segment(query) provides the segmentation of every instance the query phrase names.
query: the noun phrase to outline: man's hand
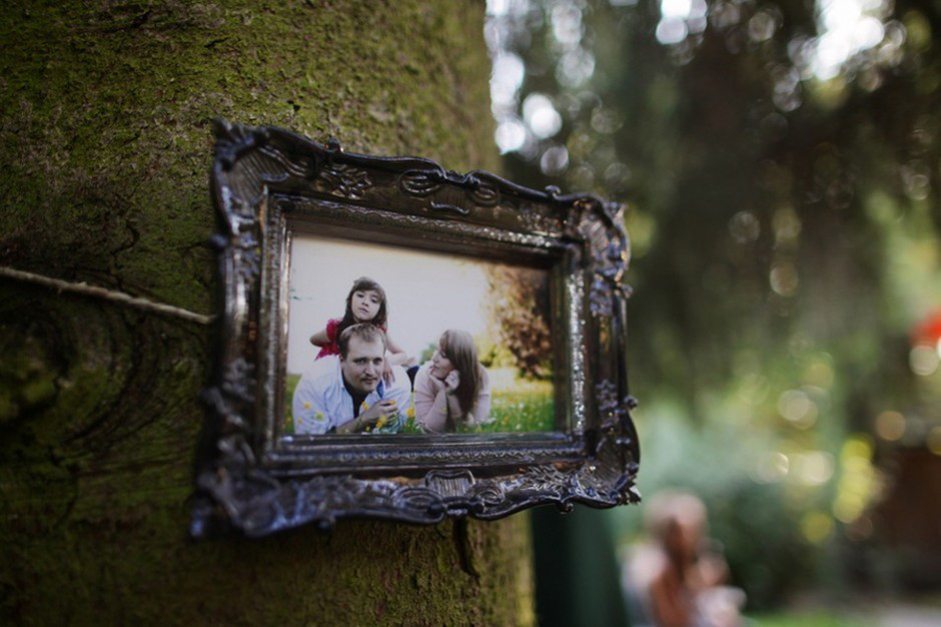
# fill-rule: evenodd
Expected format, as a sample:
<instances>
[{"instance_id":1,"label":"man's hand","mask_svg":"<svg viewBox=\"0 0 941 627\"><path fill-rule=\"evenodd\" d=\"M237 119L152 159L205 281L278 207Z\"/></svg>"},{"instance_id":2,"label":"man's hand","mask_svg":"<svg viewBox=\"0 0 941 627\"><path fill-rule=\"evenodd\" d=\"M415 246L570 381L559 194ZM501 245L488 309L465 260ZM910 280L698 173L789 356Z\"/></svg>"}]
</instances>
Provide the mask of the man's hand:
<instances>
[{"instance_id":1,"label":"man's hand","mask_svg":"<svg viewBox=\"0 0 941 627\"><path fill-rule=\"evenodd\" d=\"M366 411L360 414L358 418L348 422L336 430L341 433L356 433L371 429L381 422L384 423L397 415L399 410L395 399L385 399L376 403Z\"/></svg>"}]
</instances>

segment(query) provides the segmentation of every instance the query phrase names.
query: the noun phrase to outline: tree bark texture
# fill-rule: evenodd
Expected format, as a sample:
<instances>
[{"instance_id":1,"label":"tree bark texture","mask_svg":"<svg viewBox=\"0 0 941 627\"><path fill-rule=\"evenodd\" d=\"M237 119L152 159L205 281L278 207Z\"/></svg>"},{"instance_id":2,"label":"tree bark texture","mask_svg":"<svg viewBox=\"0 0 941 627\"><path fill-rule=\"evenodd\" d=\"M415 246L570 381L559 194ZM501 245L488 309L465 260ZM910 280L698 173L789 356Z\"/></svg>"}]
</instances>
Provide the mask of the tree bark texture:
<instances>
[{"instance_id":1,"label":"tree bark texture","mask_svg":"<svg viewBox=\"0 0 941 627\"><path fill-rule=\"evenodd\" d=\"M216 225L207 187L212 148L209 123L217 116L248 124L284 126L321 140L334 136L351 152L426 155L453 169L496 168L486 86L490 67L482 37L483 2L236 1L224 2L69 0L63 2L12 2L0 11L0 265L118 290L202 313L215 313L215 258L206 241ZM508 624L532 622L530 548L525 518L416 527L370 521L341 521L331 534L307 528L256 541L233 538L195 543L187 538L194 449L204 416L197 394L209 379L212 329L204 325L0 278L0 624Z\"/></svg>"}]
</instances>

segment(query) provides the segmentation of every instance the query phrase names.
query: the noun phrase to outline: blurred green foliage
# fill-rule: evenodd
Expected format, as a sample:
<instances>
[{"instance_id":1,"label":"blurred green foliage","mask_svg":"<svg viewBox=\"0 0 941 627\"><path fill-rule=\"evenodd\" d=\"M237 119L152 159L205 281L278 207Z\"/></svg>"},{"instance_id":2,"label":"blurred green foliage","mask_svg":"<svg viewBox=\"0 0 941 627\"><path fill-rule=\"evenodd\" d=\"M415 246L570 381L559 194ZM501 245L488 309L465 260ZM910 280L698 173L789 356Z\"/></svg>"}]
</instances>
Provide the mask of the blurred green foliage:
<instances>
[{"instance_id":1,"label":"blurred green foliage","mask_svg":"<svg viewBox=\"0 0 941 627\"><path fill-rule=\"evenodd\" d=\"M636 288L630 309L632 386L643 407L636 415L643 453L639 486L647 495L665 486L686 486L703 497L710 509L713 535L723 544L736 582L748 591L750 607L769 607L801 588L840 590L850 583L885 582L884 573L847 569L849 555L880 540L870 512L890 478L884 462L898 446L927 448L941 455L941 370L931 350L913 357L911 329L941 307L941 5L930 0L858 3L728 0L676 2L509 0L491 3L486 33L494 56L493 109L509 175L534 187L553 185L625 201L633 255L628 281ZM625 539L639 532L640 511L626 509L611 514ZM880 419L901 415L901 435L878 429Z\"/></svg>"}]
</instances>

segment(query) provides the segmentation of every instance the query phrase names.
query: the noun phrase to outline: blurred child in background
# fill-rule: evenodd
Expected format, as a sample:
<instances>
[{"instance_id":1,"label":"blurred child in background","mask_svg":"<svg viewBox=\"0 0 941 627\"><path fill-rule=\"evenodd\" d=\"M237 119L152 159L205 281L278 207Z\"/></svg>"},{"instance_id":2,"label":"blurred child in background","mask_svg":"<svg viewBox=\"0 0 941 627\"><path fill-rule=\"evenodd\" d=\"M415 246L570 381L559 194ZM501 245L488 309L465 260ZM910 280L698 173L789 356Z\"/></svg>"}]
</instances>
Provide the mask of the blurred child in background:
<instances>
[{"instance_id":1,"label":"blurred child in background","mask_svg":"<svg viewBox=\"0 0 941 627\"><path fill-rule=\"evenodd\" d=\"M707 511L702 501L692 494L681 492L663 492L653 496L646 507L644 522L649 538L648 542L634 549L624 568L622 581L630 605L634 611L636 624L663 627L736 627L742 623L739 611L744 602L744 591L723 585L728 575L727 565L719 552L707 551Z\"/></svg>"}]
</instances>

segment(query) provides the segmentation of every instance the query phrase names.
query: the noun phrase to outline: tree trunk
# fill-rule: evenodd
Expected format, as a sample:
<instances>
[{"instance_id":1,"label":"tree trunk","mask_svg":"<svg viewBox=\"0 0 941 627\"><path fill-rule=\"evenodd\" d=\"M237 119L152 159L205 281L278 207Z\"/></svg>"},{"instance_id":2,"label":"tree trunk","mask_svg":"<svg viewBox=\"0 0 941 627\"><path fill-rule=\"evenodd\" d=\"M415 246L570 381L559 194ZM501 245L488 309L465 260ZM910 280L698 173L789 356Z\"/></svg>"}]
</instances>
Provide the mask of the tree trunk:
<instances>
[{"instance_id":1,"label":"tree trunk","mask_svg":"<svg viewBox=\"0 0 941 627\"><path fill-rule=\"evenodd\" d=\"M246 124L285 126L321 140L334 135L351 151L384 154L422 154L455 169L496 168L487 92L489 64L482 38L483 3L407 0L392 2L208 2L91 0L56 3L20 2L0 14L0 265L76 282L82 281L206 314L220 311L213 297L215 259L206 242L215 225L207 187L211 155L210 121L217 116ZM196 322L144 312L123 305L0 278L0 612L0 623L63 624L179 623L184 624L509 624L533 621L526 518L417 527L369 521L341 521L331 534L305 528L256 542L235 538L196 543L187 540L193 453L204 414L197 393L208 382L211 328Z\"/></svg>"}]
</instances>

